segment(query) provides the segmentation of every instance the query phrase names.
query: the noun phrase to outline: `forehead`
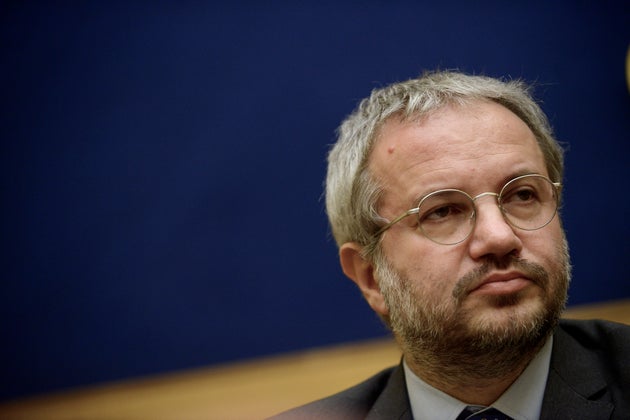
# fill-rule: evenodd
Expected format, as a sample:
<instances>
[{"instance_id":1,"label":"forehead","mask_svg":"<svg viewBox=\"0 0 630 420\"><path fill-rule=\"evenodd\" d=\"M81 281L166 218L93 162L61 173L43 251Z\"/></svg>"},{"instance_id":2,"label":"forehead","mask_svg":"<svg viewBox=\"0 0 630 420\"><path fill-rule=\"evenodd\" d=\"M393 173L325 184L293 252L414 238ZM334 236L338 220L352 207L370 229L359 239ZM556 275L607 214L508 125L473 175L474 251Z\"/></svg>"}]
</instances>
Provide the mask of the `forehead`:
<instances>
[{"instance_id":1,"label":"forehead","mask_svg":"<svg viewBox=\"0 0 630 420\"><path fill-rule=\"evenodd\" d=\"M494 102L478 101L463 105L449 105L419 119L404 121L395 117L386 121L380 129L370 157L369 166L374 175L385 184L385 189L395 191L409 189L411 184L440 188L453 186L463 188L470 184L527 172L547 174L542 153L531 130L522 120L506 108Z\"/></svg>"}]
</instances>

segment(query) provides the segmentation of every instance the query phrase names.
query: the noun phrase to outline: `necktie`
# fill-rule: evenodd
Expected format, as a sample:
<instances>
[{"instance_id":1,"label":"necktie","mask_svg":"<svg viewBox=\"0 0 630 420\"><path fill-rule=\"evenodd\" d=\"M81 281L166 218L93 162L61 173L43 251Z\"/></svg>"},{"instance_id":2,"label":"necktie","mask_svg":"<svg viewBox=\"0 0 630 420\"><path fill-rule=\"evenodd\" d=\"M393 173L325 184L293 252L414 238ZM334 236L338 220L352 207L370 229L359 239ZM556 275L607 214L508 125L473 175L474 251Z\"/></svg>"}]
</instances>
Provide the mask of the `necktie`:
<instances>
[{"instance_id":1,"label":"necktie","mask_svg":"<svg viewBox=\"0 0 630 420\"><path fill-rule=\"evenodd\" d=\"M456 420L513 420L512 418L493 408L488 409L480 412L479 411L467 406L457 418Z\"/></svg>"}]
</instances>

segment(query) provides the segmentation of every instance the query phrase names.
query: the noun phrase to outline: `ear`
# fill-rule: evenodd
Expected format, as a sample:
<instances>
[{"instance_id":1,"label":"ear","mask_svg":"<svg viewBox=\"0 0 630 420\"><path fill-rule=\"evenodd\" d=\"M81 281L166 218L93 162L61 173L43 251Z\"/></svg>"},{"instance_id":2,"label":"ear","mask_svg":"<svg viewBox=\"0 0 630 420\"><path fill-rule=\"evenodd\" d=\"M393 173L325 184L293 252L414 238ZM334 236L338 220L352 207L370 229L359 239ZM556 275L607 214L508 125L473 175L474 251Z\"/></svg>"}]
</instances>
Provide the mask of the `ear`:
<instances>
[{"instance_id":1,"label":"ear","mask_svg":"<svg viewBox=\"0 0 630 420\"><path fill-rule=\"evenodd\" d=\"M387 316L389 312L377 281L374 276L374 268L373 264L364 258L361 253L362 247L355 243L351 242L341 245L339 253L341 266L345 275L355 282L372 309L382 316Z\"/></svg>"}]
</instances>

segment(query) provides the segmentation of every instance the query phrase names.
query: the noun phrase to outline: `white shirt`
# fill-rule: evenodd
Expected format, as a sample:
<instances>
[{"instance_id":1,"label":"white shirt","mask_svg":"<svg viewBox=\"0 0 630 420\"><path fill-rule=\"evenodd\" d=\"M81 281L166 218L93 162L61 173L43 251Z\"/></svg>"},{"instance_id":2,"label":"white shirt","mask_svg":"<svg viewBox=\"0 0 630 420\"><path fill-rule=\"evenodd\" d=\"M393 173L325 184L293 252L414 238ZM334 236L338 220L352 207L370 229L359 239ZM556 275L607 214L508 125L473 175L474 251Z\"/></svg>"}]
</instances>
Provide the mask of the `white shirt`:
<instances>
[{"instance_id":1,"label":"white shirt","mask_svg":"<svg viewBox=\"0 0 630 420\"><path fill-rule=\"evenodd\" d=\"M535 420L539 418L548 374L554 338L550 337L542 348L519 377L491 406L516 420ZM413 418L417 420L429 419L434 420L453 420L469 405L431 386L422 380L411 371L405 362L403 362L405 377Z\"/></svg>"}]
</instances>

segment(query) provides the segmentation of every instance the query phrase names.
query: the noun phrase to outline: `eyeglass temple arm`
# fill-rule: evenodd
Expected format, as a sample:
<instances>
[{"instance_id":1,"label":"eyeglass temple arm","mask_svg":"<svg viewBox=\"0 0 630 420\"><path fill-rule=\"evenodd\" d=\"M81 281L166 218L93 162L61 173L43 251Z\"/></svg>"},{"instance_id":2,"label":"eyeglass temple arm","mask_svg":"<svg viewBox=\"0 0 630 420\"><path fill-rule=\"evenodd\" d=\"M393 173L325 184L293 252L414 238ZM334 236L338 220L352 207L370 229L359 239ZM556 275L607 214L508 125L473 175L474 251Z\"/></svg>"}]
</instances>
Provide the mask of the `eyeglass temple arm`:
<instances>
[{"instance_id":1,"label":"eyeglass temple arm","mask_svg":"<svg viewBox=\"0 0 630 420\"><path fill-rule=\"evenodd\" d=\"M419 212L419 208L413 208L404 213L385 225L375 233L375 236L378 236L387 230L392 226L400 221L405 218L411 215L416 214ZM382 218L382 220L386 221L388 219Z\"/></svg>"}]
</instances>

